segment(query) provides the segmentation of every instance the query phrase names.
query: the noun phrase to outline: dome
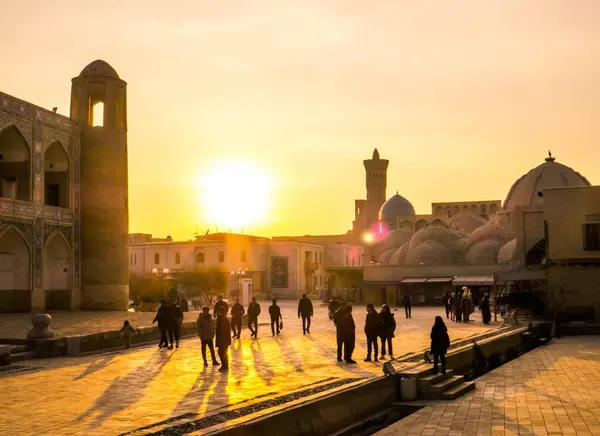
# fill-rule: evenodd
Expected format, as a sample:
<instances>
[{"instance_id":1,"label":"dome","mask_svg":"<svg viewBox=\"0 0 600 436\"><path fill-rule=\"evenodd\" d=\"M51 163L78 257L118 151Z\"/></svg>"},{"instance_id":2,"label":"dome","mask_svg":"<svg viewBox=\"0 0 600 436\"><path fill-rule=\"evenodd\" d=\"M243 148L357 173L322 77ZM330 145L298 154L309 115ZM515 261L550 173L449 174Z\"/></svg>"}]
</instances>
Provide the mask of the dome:
<instances>
[{"instance_id":1,"label":"dome","mask_svg":"<svg viewBox=\"0 0 600 436\"><path fill-rule=\"evenodd\" d=\"M390 231L387 237L384 241L384 243L395 247L399 247L410 240L412 236L412 231L405 229L396 229L391 231Z\"/></svg>"},{"instance_id":2,"label":"dome","mask_svg":"<svg viewBox=\"0 0 600 436\"><path fill-rule=\"evenodd\" d=\"M487 264L492 263L496 263L500 249L505 245L503 241L491 239L485 239L470 246L466 254L465 258L468 263L483 263Z\"/></svg>"},{"instance_id":3,"label":"dome","mask_svg":"<svg viewBox=\"0 0 600 436\"><path fill-rule=\"evenodd\" d=\"M508 263L517 260L517 242L516 238L510 241L503 246L500 250L498 254L498 263Z\"/></svg>"},{"instance_id":4,"label":"dome","mask_svg":"<svg viewBox=\"0 0 600 436\"><path fill-rule=\"evenodd\" d=\"M120 79L115 69L106 62L102 60L96 60L85 67L81 72L79 76L102 76L115 78Z\"/></svg>"},{"instance_id":5,"label":"dome","mask_svg":"<svg viewBox=\"0 0 600 436\"><path fill-rule=\"evenodd\" d=\"M410 241L410 248L413 249L427 241L436 241L445 246L449 246L458 240L467 236L464 234L444 227L434 226L429 226L417 231L412 237Z\"/></svg>"},{"instance_id":6,"label":"dome","mask_svg":"<svg viewBox=\"0 0 600 436\"><path fill-rule=\"evenodd\" d=\"M388 264L390 259L396 250L396 247L392 247L385 250L378 256L377 257L377 262L383 265L384 264Z\"/></svg>"},{"instance_id":7,"label":"dome","mask_svg":"<svg viewBox=\"0 0 600 436\"><path fill-rule=\"evenodd\" d=\"M582 187L591 185L587 179L571 168L556 162L549 152L549 157L546 158L544 163L531 170L516 181L512 186L503 204L503 210L508 211L512 211L518 206L524 206L542 204L542 198L537 194L548 188L577 187Z\"/></svg>"},{"instance_id":8,"label":"dome","mask_svg":"<svg viewBox=\"0 0 600 436\"><path fill-rule=\"evenodd\" d=\"M448 247L454 261L461 262L465 260L465 254L467 250L469 243L468 244L469 238L463 238L459 239Z\"/></svg>"},{"instance_id":9,"label":"dome","mask_svg":"<svg viewBox=\"0 0 600 436\"><path fill-rule=\"evenodd\" d=\"M408 200L396 193L396 194L387 200L382 206L379 212L379 216L380 220L384 220L393 219L399 216L415 216L415 211L413 206Z\"/></svg>"},{"instance_id":10,"label":"dome","mask_svg":"<svg viewBox=\"0 0 600 436\"><path fill-rule=\"evenodd\" d=\"M472 233L476 229L487 223L487 220L479 215L469 211L464 210L454 215L448 219L447 224L449 228L466 233Z\"/></svg>"},{"instance_id":11,"label":"dome","mask_svg":"<svg viewBox=\"0 0 600 436\"><path fill-rule=\"evenodd\" d=\"M514 234L501 225L494 223L488 223L478 228L470 235L469 240L470 246L482 240L487 239L501 240L503 244L514 238Z\"/></svg>"},{"instance_id":12,"label":"dome","mask_svg":"<svg viewBox=\"0 0 600 436\"><path fill-rule=\"evenodd\" d=\"M409 250L409 242L406 242L406 243L396 250L390 258L388 264L392 265L403 264L405 261L407 254Z\"/></svg>"},{"instance_id":13,"label":"dome","mask_svg":"<svg viewBox=\"0 0 600 436\"><path fill-rule=\"evenodd\" d=\"M452 262L452 257L449 251L442 243L432 240L428 240L416 247L409 250L406 256L405 264L410 265L432 265L447 264Z\"/></svg>"}]
</instances>

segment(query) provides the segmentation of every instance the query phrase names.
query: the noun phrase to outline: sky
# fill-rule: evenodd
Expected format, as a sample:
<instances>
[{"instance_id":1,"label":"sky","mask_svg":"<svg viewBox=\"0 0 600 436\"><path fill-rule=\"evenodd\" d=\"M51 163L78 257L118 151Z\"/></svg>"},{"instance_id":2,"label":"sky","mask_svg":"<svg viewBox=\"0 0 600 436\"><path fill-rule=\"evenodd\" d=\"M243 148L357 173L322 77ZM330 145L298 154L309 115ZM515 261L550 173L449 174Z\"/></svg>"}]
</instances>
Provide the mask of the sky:
<instances>
[{"instance_id":1,"label":"sky","mask_svg":"<svg viewBox=\"0 0 600 436\"><path fill-rule=\"evenodd\" d=\"M596 185L600 180L598 153L600 141L600 2L593 0L505 0L498 2L475 0L372 1L344 0L196 0L158 1L0 0L3 19L0 28L0 91L68 115L71 80L91 61L101 58L111 64L128 84L130 231L188 239L220 224L207 211L204 179L230 162L241 162L269 179L268 201L257 201L263 216L244 231L265 236L344 233L352 227L355 199L366 198L362 160L370 157L375 146L389 162L388 197L397 191L412 202L418 213L430 213L432 202L504 199L513 181L542 162L550 149L558 161L576 169ZM232 184L228 210L253 206L251 188L241 179Z\"/></svg>"}]
</instances>

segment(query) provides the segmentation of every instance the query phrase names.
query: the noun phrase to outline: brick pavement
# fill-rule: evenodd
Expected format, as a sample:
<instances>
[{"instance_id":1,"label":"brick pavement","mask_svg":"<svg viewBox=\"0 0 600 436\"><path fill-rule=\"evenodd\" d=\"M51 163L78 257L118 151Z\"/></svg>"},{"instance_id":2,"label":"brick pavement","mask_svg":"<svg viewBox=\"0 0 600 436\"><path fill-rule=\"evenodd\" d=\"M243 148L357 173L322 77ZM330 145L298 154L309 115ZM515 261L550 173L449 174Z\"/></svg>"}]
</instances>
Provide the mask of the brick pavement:
<instances>
[{"instance_id":1,"label":"brick pavement","mask_svg":"<svg viewBox=\"0 0 600 436\"><path fill-rule=\"evenodd\" d=\"M303 336L293 302L283 302L284 328L281 337L272 337L266 327L260 327L259 340L249 340L247 331L242 332L242 341L235 342L231 350L231 369L229 374L220 374L214 367L203 368L198 339L183 340L181 348L172 352L149 346L99 355L28 361L27 365L41 368L34 371L0 375L0 386L7 395L0 396L0 406L4 417L0 424L0 434L36 434L57 435L68 434L115 435L190 413L205 414L262 396L282 395L314 383L346 378L364 378L382 375L380 366L374 363L362 363L366 351L362 331L365 314L364 309L356 307L354 311L357 328L357 349L354 356L361 363L353 367L335 361L335 332L325 308L317 305L311 335ZM407 320L397 311L398 328L394 344L397 355L420 350L428 345L428 335L434 316L442 312L442 308L414 308L412 320ZM451 338L458 339L489 330L489 326L476 322L469 325L448 324Z\"/></svg>"},{"instance_id":2,"label":"brick pavement","mask_svg":"<svg viewBox=\"0 0 600 436\"><path fill-rule=\"evenodd\" d=\"M400 436L404 435L435 436L460 436L465 435L488 436L521 435L531 436L560 435L600 435L600 336L580 336L556 339L549 345L534 350L477 379L476 383L477 389L454 402L427 406L387 428L376 433L377 436Z\"/></svg>"}]
</instances>

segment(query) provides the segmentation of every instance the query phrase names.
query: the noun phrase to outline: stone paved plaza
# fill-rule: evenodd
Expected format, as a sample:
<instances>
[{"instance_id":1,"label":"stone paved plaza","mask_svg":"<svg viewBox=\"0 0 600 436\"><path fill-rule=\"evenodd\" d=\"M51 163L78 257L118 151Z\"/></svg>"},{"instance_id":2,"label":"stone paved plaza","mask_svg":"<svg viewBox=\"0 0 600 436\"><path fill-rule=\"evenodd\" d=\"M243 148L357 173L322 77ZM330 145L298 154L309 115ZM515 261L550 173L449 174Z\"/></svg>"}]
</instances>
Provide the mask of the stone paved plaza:
<instances>
[{"instance_id":1,"label":"stone paved plaza","mask_svg":"<svg viewBox=\"0 0 600 436\"><path fill-rule=\"evenodd\" d=\"M376 434L382 436L418 435L423 436L457 436L470 435L485 436L524 435L528 436L561 435L600 435L600 336L580 336L555 339L549 345L538 348L481 377L476 380L476 390L453 402L428 406Z\"/></svg>"},{"instance_id":2,"label":"stone paved plaza","mask_svg":"<svg viewBox=\"0 0 600 436\"><path fill-rule=\"evenodd\" d=\"M200 343L196 338L184 340L180 349L172 351L158 350L154 345L98 355L29 361L25 364L38 370L0 374L0 385L5 393L0 399L0 405L4 418L0 423L0 434L43 435L81 434L116 435L189 413L203 414L261 397L282 395L303 389L307 386L333 379L364 378L382 375L380 366L374 363L364 363L365 345L362 330L365 316L363 307L354 307L357 326L357 348L355 355L360 365L338 364L335 358L335 331L324 306L316 305L312 334L303 337L294 302L283 302L284 326L281 336L273 338L266 326L260 328L258 340L249 340L247 329L242 334L242 341L235 342L231 350L231 368L228 375L221 374L213 367L204 368L200 351ZM396 313L398 327L394 345L397 355L422 349L429 344L429 332L434 316L442 312L444 308L414 308L412 320L405 320L403 310ZM484 326L479 320L468 325L449 323L451 338L457 339L485 332L496 326ZM263 303L263 315L267 309Z\"/></svg>"}]
</instances>

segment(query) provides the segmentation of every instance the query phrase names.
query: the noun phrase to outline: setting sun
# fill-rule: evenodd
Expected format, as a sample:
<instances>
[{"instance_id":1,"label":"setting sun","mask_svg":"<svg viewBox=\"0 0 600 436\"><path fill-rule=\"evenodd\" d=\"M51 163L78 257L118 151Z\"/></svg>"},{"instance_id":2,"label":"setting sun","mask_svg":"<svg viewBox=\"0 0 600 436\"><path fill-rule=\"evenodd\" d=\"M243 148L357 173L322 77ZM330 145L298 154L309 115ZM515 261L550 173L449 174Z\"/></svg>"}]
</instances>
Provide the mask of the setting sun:
<instances>
[{"instance_id":1,"label":"setting sun","mask_svg":"<svg viewBox=\"0 0 600 436\"><path fill-rule=\"evenodd\" d=\"M222 226L224 230L232 229L236 231L254 224L265 223L268 217L271 195L272 181L269 175L249 162L239 161L229 161L215 164L209 172L201 177L201 209L205 221L215 226Z\"/></svg>"}]
</instances>

